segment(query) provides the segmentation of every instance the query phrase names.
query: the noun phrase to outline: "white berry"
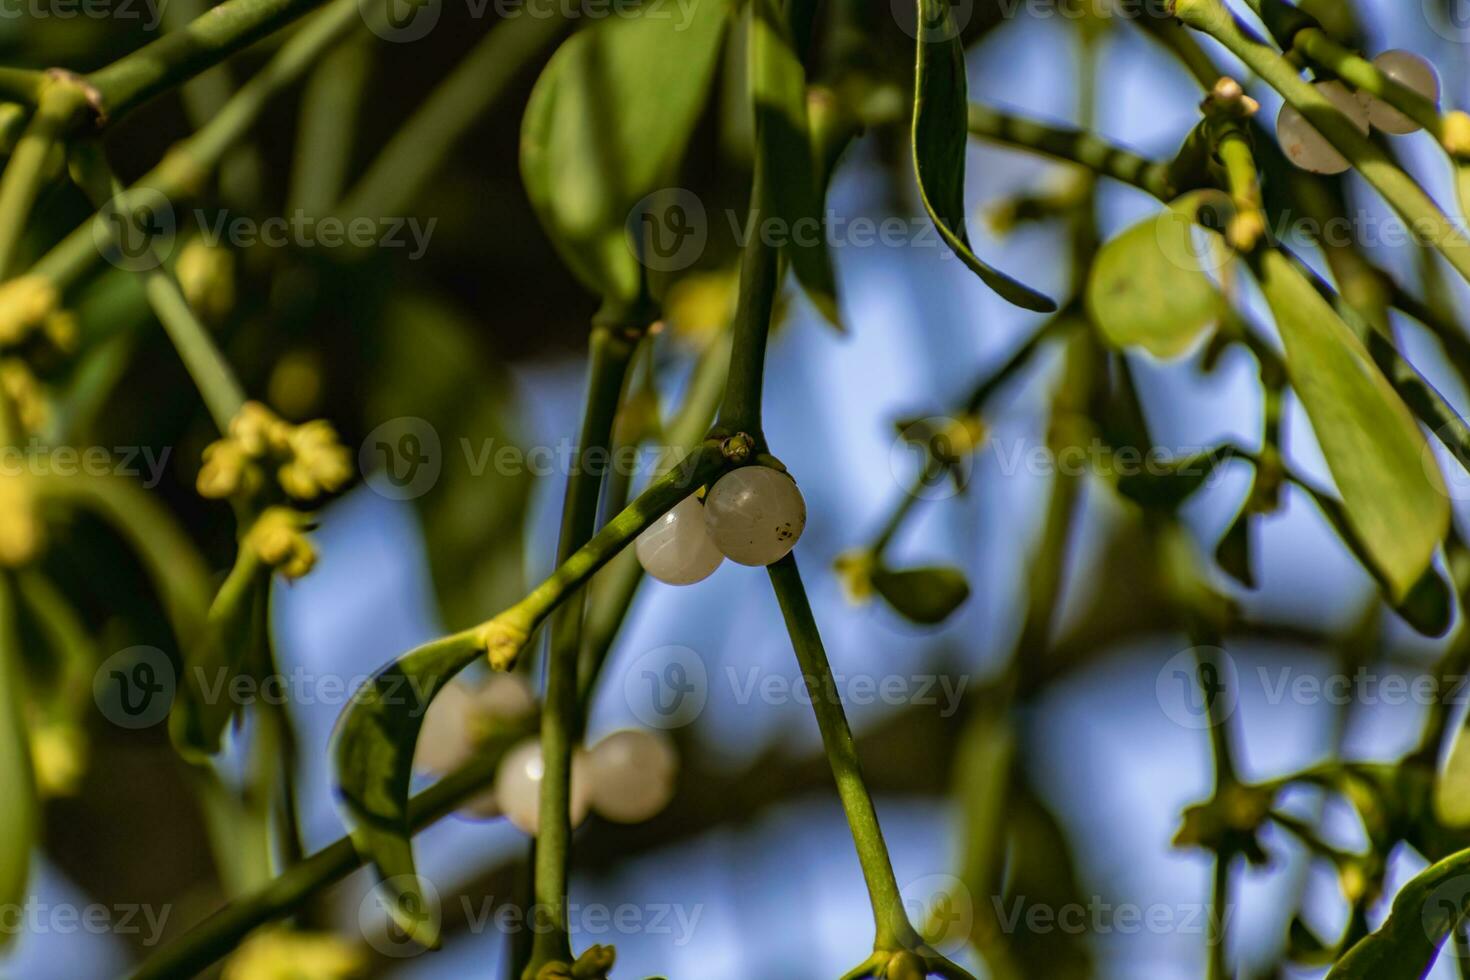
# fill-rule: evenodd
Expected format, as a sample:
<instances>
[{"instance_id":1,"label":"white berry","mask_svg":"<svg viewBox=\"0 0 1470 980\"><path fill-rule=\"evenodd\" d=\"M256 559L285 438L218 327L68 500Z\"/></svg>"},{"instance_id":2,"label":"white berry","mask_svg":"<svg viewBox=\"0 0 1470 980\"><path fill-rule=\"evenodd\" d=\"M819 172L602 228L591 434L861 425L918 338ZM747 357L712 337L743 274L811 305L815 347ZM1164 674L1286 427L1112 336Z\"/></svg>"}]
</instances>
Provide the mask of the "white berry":
<instances>
[{"instance_id":1,"label":"white berry","mask_svg":"<svg viewBox=\"0 0 1470 980\"><path fill-rule=\"evenodd\" d=\"M487 723L482 702L484 687L474 688L456 680L445 686L430 704L423 721L415 747L413 766L416 771L441 776L446 776L468 763L479 748L482 733ZM485 790L469 798L459 813L473 819L486 819L499 815L499 809L492 790Z\"/></svg>"},{"instance_id":2,"label":"white berry","mask_svg":"<svg viewBox=\"0 0 1470 980\"><path fill-rule=\"evenodd\" d=\"M540 787L545 772L539 740L529 737L510 749L502 759L494 784L494 794L503 812L513 825L531 836L535 836L539 826ZM575 827L584 821L588 813L589 799L585 753L578 751L573 758L570 797L571 824Z\"/></svg>"},{"instance_id":3,"label":"white berry","mask_svg":"<svg viewBox=\"0 0 1470 980\"><path fill-rule=\"evenodd\" d=\"M677 754L670 739L663 734L640 730L622 730L607 736L590 750L591 805L603 818L620 823L638 823L651 819L664 809L673 797L678 764Z\"/></svg>"},{"instance_id":4,"label":"white berry","mask_svg":"<svg viewBox=\"0 0 1470 980\"><path fill-rule=\"evenodd\" d=\"M754 465L736 469L720 479L709 493L704 505L706 525L715 545L725 556L738 563L750 566L764 566L776 562L790 552L803 532L806 521L806 507L799 489L788 475L766 466Z\"/></svg>"},{"instance_id":5,"label":"white berry","mask_svg":"<svg viewBox=\"0 0 1470 980\"><path fill-rule=\"evenodd\" d=\"M425 714L415 746L413 766L420 772L444 776L459 768L472 757L475 747L471 716L473 709L474 695L466 685L459 682L452 682L443 688L430 704Z\"/></svg>"},{"instance_id":6,"label":"white berry","mask_svg":"<svg viewBox=\"0 0 1470 980\"><path fill-rule=\"evenodd\" d=\"M475 716L484 724L492 724L499 727L525 719L536 711L536 698L528 682L521 675L496 672L491 674L473 690Z\"/></svg>"},{"instance_id":7,"label":"white berry","mask_svg":"<svg viewBox=\"0 0 1470 980\"><path fill-rule=\"evenodd\" d=\"M1437 104L1440 97L1440 80L1432 64L1413 52L1397 49L1384 52L1373 59L1373 63L1385 75ZM1401 135L1412 133L1421 128L1419 124L1389 104L1365 92L1360 92L1360 97L1367 111L1371 125L1388 134Z\"/></svg>"},{"instance_id":8,"label":"white berry","mask_svg":"<svg viewBox=\"0 0 1470 980\"><path fill-rule=\"evenodd\" d=\"M1283 105L1277 121L1277 136L1283 151L1294 164L1302 169L1321 174L1336 174L1349 170L1349 163L1297 110L1288 105ZM1368 112L1361 102L1338 81L1316 83L1315 88L1365 135L1369 132Z\"/></svg>"},{"instance_id":9,"label":"white berry","mask_svg":"<svg viewBox=\"0 0 1470 980\"><path fill-rule=\"evenodd\" d=\"M724 557L711 539L705 524L704 505L692 494L661 517L638 537L635 548L638 560L646 572L660 581L675 585L693 584L706 578L718 568Z\"/></svg>"}]
</instances>

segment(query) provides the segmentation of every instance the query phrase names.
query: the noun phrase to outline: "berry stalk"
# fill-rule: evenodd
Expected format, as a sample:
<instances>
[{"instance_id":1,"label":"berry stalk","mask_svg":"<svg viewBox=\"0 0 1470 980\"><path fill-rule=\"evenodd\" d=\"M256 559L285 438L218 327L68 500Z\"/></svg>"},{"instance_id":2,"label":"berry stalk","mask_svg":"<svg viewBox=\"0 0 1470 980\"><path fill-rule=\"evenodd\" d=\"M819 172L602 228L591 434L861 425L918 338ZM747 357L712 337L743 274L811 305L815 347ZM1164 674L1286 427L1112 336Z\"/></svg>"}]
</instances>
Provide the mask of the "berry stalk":
<instances>
[{"instance_id":1,"label":"berry stalk","mask_svg":"<svg viewBox=\"0 0 1470 980\"><path fill-rule=\"evenodd\" d=\"M853 736L842 707L822 640L793 555L788 555L767 569L782 612L814 711L859 858L873 910L875 929L875 949L892 951L913 946L915 937L906 915L872 797L864 782Z\"/></svg>"}]
</instances>

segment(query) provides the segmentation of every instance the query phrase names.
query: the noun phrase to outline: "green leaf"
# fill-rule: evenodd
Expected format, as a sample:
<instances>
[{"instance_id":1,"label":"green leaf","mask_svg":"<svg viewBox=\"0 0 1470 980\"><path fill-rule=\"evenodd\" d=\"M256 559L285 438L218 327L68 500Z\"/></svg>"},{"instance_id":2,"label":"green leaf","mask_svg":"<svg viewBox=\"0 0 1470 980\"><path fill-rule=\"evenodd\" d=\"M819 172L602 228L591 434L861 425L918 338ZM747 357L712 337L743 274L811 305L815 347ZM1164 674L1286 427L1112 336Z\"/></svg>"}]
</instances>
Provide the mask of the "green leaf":
<instances>
[{"instance_id":1,"label":"green leaf","mask_svg":"<svg viewBox=\"0 0 1470 980\"><path fill-rule=\"evenodd\" d=\"M1452 855L1434 864L1405 884L1394 899L1389 917L1378 930L1357 942L1329 973L1327 980L1417 980L1428 972L1449 934L1464 917L1470 900L1470 849Z\"/></svg>"},{"instance_id":2,"label":"green leaf","mask_svg":"<svg viewBox=\"0 0 1470 980\"><path fill-rule=\"evenodd\" d=\"M918 15L915 98L912 134L912 150L920 195L940 234L952 251L995 292L1016 306L1039 312L1054 312L1057 307L1053 300L987 265L975 255L969 243L965 225L964 178L967 142L968 93L963 46L953 21L948 0L918 0Z\"/></svg>"},{"instance_id":3,"label":"green leaf","mask_svg":"<svg viewBox=\"0 0 1470 980\"><path fill-rule=\"evenodd\" d=\"M635 15L610 18L575 33L551 58L531 93L522 125L521 170L528 195L546 231L566 263L585 284L606 299L631 302L639 295L639 265L624 236L631 212L642 199L672 182L709 90L726 21L727 5L716 2L691 5L688 16L642 8Z\"/></svg>"},{"instance_id":4,"label":"green leaf","mask_svg":"<svg viewBox=\"0 0 1470 980\"><path fill-rule=\"evenodd\" d=\"M1466 739L1466 730L1462 727L1455 739L1444 767L1436 776L1433 793L1433 810L1439 823L1449 828L1462 829L1470 826L1470 739Z\"/></svg>"},{"instance_id":5,"label":"green leaf","mask_svg":"<svg viewBox=\"0 0 1470 980\"><path fill-rule=\"evenodd\" d=\"M1225 311L1225 301L1216 283L1203 271L1209 262L1202 261L1193 243L1197 226L1193 216L1208 192L1191 194L1107 242L1099 251L1091 269L1086 289L1086 303L1090 318L1108 343L1119 348L1139 346L1160 359L1176 358L1190 349L1204 330L1216 323Z\"/></svg>"},{"instance_id":6,"label":"green leaf","mask_svg":"<svg viewBox=\"0 0 1470 980\"><path fill-rule=\"evenodd\" d=\"M1297 268L1283 254L1271 249L1260 258L1258 274L1284 343L1288 376L1307 413L1340 493L1346 516L1394 604L1403 601L1424 574L1449 525L1449 499L1422 434L1412 416L1375 365L1363 344Z\"/></svg>"},{"instance_id":7,"label":"green leaf","mask_svg":"<svg viewBox=\"0 0 1470 980\"><path fill-rule=\"evenodd\" d=\"M0 797L5 803L0 821L0 902L11 908L20 908L25 901L32 847L36 839L39 817L27 731L24 719L25 695L14 594L8 582L0 582ZM9 944L17 934L17 929L0 930L0 947Z\"/></svg>"},{"instance_id":8,"label":"green leaf","mask_svg":"<svg viewBox=\"0 0 1470 980\"><path fill-rule=\"evenodd\" d=\"M1227 446L1186 457L1164 461L1155 461L1139 470L1132 470L1119 476L1116 484L1120 494L1149 509L1171 511L1179 507L1208 481L1221 463L1233 457L1233 449Z\"/></svg>"},{"instance_id":9,"label":"green leaf","mask_svg":"<svg viewBox=\"0 0 1470 980\"><path fill-rule=\"evenodd\" d=\"M1245 587L1255 589L1256 583L1253 566L1254 545L1252 539L1255 515L1245 508L1237 517L1222 537L1215 551L1215 559L1220 568Z\"/></svg>"},{"instance_id":10,"label":"green leaf","mask_svg":"<svg viewBox=\"0 0 1470 980\"><path fill-rule=\"evenodd\" d=\"M963 573L959 569L948 567L927 567L905 570L877 569L871 576L872 586L901 615L914 622L927 625L939 624L949 617L970 595L970 587Z\"/></svg>"},{"instance_id":11,"label":"green leaf","mask_svg":"<svg viewBox=\"0 0 1470 980\"><path fill-rule=\"evenodd\" d=\"M1440 636L1448 629L1452 616L1452 594L1450 586L1440 575L1437 569L1429 565L1401 599L1385 596L1392 607L1415 630L1426 636ZM1346 508L1341 501L1295 477L1292 481L1311 497L1354 556L1375 579L1386 594L1391 590L1369 548L1352 525Z\"/></svg>"},{"instance_id":12,"label":"green leaf","mask_svg":"<svg viewBox=\"0 0 1470 980\"><path fill-rule=\"evenodd\" d=\"M817 170L816 149L809 125L806 74L793 40L793 33L775 0L756 0L751 5L750 68L754 114L759 136L757 143L765 178L756 185L764 190L760 217L777 219L788 236L784 248L800 284L819 311L831 324L841 327L836 301L835 277L829 252L824 217L825 190Z\"/></svg>"},{"instance_id":13,"label":"green leaf","mask_svg":"<svg viewBox=\"0 0 1470 980\"><path fill-rule=\"evenodd\" d=\"M372 864L388 889L392 915L406 934L431 949L438 944L438 917L427 913L429 903L415 871L408 806L414 749L426 709L446 684L484 651L478 631L470 630L427 643L382 668L355 693L352 702L339 720L333 748L338 789L357 851Z\"/></svg>"},{"instance_id":14,"label":"green leaf","mask_svg":"<svg viewBox=\"0 0 1470 980\"><path fill-rule=\"evenodd\" d=\"M1010 791L1016 746L1014 733L1003 699L988 697L979 702L958 741L954 772L954 794L962 814L963 828L959 875L972 896L992 895L1003 876L1006 846L1005 822L1010 808Z\"/></svg>"}]
</instances>

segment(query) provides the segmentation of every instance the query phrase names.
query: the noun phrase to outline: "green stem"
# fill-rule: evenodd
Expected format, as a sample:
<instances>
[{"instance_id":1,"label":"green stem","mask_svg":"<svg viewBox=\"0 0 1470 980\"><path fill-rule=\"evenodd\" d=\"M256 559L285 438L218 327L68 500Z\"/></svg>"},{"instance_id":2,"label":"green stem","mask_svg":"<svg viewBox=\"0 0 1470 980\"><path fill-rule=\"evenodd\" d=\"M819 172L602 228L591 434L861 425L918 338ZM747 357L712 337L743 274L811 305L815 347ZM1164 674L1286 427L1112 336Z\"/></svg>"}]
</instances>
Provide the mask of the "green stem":
<instances>
[{"instance_id":1,"label":"green stem","mask_svg":"<svg viewBox=\"0 0 1470 980\"><path fill-rule=\"evenodd\" d=\"M1464 278L1470 282L1470 243L1411 177L1395 165L1382 149L1347 119L1328 99L1299 76L1297 69L1288 59L1250 32L1220 0L1174 0L1175 14L1189 26L1214 38L1285 98L1286 103L1299 111L1375 188L1409 226L1421 243L1435 247Z\"/></svg>"},{"instance_id":2,"label":"green stem","mask_svg":"<svg viewBox=\"0 0 1470 980\"><path fill-rule=\"evenodd\" d=\"M500 670L510 670L534 631L553 611L657 519L700 487L710 482L727 469L730 464L717 446L707 444L655 481L627 507L600 529L589 541L570 556L548 577L519 602L480 627L492 666Z\"/></svg>"},{"instance_id":3,"label":"green stem","mask_svg":"<svg viewBox=\"0 0 1470 980\"><path fill-rule=\"evenodd\" d=\"M541 785L535 858L534 894L537 922L531 959L522 975L530 980L549 962L572 963L567 905L569 871L571 771L574 745L582 726L578 719L578 656L586 592L579 590L560 605L549 628L547 679L541 721L541 744L544 772ZM592 329L589 380L578 447L567 482L557 560L563 564L593 536L603 473L588 466L590 455L608 456L616 412L638 338L647 324L643 324L633 333L602 326Z\"/></svg>"},{"instance_id":4,"label":"green stem","mask_svg":"<svg viewBox=\"0 0 1470 980\"><path fill-rule=\"evenodd\" d=\"M1068 127L1055 126L1005 113L977 103L970 103L968 110L968 130L971 135L1031 150L1078 164L1095 172L1141 189L1166 201L1178 193L1170 184L1168 166L1112 144L1089 132Z\"/></svg>"},{"instance_id":5,"label":"green stem","mask_svg":"<svg viewBox=\"0 0 1470 980\"><path fill-rule=\"evenodd\" d=\"M214 422L221 433L228 432L230 422L239 412L245 401L243 388L205 327L189 306L177 282L167 272L155 271L147 274L146 288L150 303L204 400Z\"/></svg>"},{"instance_id":6,"label":"green stem","mask_svg":"<svg viewBox=\"0 0 1470 980\"><path fill-rule=\"evenodd\" d=\"M200 192L209 176L224 156L256 123L273 97L294 83L317 63L322 54L361 21L357 0L334 0L333 5L287 40L268 64L245 84L208 125L172 149L162 162L132 186L130 192L148 188L163 195L176 205ZM31 272L49 277L61 290L70 287L103 258L94 241L93 217L74 230L36 263ZM215 9L212 16L223 10L228 3Z\"/></svg>"},{"instance_id":7,"label":"green stem","mask_svg":"<svg viewBox=\"0 0 1470 980\"><path fill-rule=\"evenodd\" d=\"M589 608L584 626L579 662L579 717L585 721L597 682L609 652L643 578L642 567L633 553L625 549L591 584L589 594ZM722 335L702 354L678 417L666 430L667 444L674 453L694 452L718 408L730 359L729 337Z\"/></svg>"},{"instance_id":8,"label":"green stem","mask_svg":"<svg viewBox=\"0 0 1470 980\"><path fill-rule=\"evenodd\" d=\"M11 67L0 67L0 100L12 102L28 106L39 105L47 76L41 71Z\"/></svg>"},{"instance_id":9,"label":"green stem","mask_svg":"<svg viewBox=\"0 0 1470 980\"><path fill-rule=\"evenodd\" d=\"M725 436L743 432L755 438L757 451L764 448L762 429L762 396L765 353L776 292L779 287L780 265L778 251L767 242L759 231L766 178L757 152L750 204L749 227L753 230L742 256L739 292L733 328L732 353L724 400L716 422L716 430Z\"/></svg>"},{"instance_id":10,"label":"green stem","mask_svg":"<svg viewBox=\"0 0 1470 980\"><path fill-rule=\"evenodd\" d=\"M848 821L871 902L875 924L875 950L895 950L913 945L913 931L906 915L872 798L864 783L854 741L841 702L817 626L793 555L789 555L767 568L812 702L827 756Z\"/></svg>"},{"instance_id":11,"label":"green stem","mask_svg":"<svg viewBox=\"0 0 1470 980\"><path fill-rule=\"evenodd\" d=\"M1422 126L1443 146L1446 135L1446 120L1434 101L1394 80L1369 61L1339 44L1319 27L1306 27L1295 32L1291 39L1292 47L1312 63L1321 66L1351 85L1387 103ZM1464 155L1465 148L1447 148L1456 156Z\"/></svg>"},{"instance_id":12,"label":"green stem","mask_svg":"<svg viewBox=\"0 0 1470 980\"><path fill-rule=\"evenodd\" d=\"M32 209L50 173L49 163L67 129L85 112L87 101L85 91L71 80L47 80L42 90L39 105L23 133L0 180L0 282L13 274L21 241Z\"/></svg>"},{"instance_id":13,"label":"green stem","mask_svg":"<svg viewBox=\"0 0 1470 980\"><path fill-rule=\"evenodd\" d=\"M301 96L287 210L314 215L327 215L342 198L357 146L358 123L374 58L374 48L369 37L355 37L329 53L307 81Z\"/></svg>"},{"instance_id":14,"label":"green stem","mask_svg":"<svg viewBox=\"0 0 1470 980\"><path fill-rule=\"evenodd\" d=\"M157 951L131 975L132 980L156 980L193 977L235 949L245 936L263 924L285 916L326 887L337 882L362 865L363 859L347 835L305 858L251 894L232 901L173 942ZM409 824L415 832L436 822L492 782L507 741L414 797L409 804Z\"/></svg>"},{"instance_id":15,"label":"green stem","mask_svg":"<svg viewBox=\"0 0 1470 980\"><path fill-rule=\"evenodd\" d=\"M226 0L183 29L168 34L88 76L88 81L97 91L110 123L157 95L184 82L317 8L324 0Z\"/></svg>"},{"instance_id":16,"label":"green stem","mask_svg":"<svg viewBox=\"0 0 1470 980\"><path fill-rule=\"evenodd\" d=\"M1229 980L1227 939L1225 930L1226 914L1229 898L1230 860L1222 855L1216 855L1212 876L1212 899L1209 914L1208 954L1209 958L1208 980Z\"/></svg>"},{"instance_id":17,"label":"green stem","mask_svg":"<svg viewBox=\"0 0 1470 980\"><path fill-rule=\"evenodd\" d=\"M178 89L192 130L202 128L226 105L237 89L228 66L220 65L202 73ZM264 162L257 146L246 143L222 163L219 180L219 190L222 198L243 207L259 206L263 185ZM186 29L188 25L210 9L206 0L170 0L161 9L164 29L171 32Z\"/></svg>"},{"instance_id":18,"label":"green stem","mask_svg":"<svg viewBox=\"0 0 1470 980\"><path fill-rule=\"evenodd\" d=\"M178 353L220 432L225 433L245 402L244 389L207 329L189 305L177 281L163 267L164 255L161 244L154 242L153 251L159 267L144 273L145 290L150 304ZM74 151L73 160L82 188L90 195L95 206L102 207L110 200L117 200L124 192L97 147L83 146Z\"/></svg>"}]
</instances>

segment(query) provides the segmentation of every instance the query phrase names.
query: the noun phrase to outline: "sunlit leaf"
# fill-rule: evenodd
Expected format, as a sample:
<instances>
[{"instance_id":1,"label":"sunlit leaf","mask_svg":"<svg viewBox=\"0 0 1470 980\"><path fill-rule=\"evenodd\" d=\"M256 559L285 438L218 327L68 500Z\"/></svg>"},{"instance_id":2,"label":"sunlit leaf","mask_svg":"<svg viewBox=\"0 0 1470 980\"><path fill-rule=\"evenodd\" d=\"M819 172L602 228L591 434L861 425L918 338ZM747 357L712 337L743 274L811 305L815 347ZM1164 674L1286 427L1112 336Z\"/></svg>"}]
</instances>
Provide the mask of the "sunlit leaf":
<instances>
[{"instance_id":1,"label":"sunlit leaf","mask_svg":"<svg viewBox=\"0 0 1470 980\"><path fill-rule=\"evenodd\" d=\"M1195 344L1201 334L1221 317L1225 308L1224 296L1205 270L1210 267L1210 239L1203 250L1195 246L1198 231L1192 214L1204 198L1199 194L1191 194L1110 240L1099 250L1087 283L1086 302L1089 315L1106 341L1117 348L1138 346L1163 359L1181 356Z\"/></svg>"},{"instance_id":2,"label":"sunlit leaf","mask_svg":"<svg viewBox=\"0 0 1470 980\"><path fill-rule=\"evenodd\" d=\"M426 710L439 691L484 650L475 631L468 631L427 643L381 669L359 689L338 723L333 749L338 789L357 851L374 866L389 895L391 915L406 934L427 947L438 944L438 917L427 913L430 903L415 871L408 806L414 749Z\"/></svg>"},{"instance_id":3,"label":"sunlit leaf","mask_svg":"<svg viewBox=\"0 0 1470 980\"><path fill-rule=\"evenodd\" d=\"M1393 597L1388 581L1369 547L1352 524L1347 509L1342 502L1317 488L1296 479L1295 484L1310 495L1327 520L1356 558L1378 583L1390 605L1415 630L1427 636L1441 636L1450 626L1453 609L1453 594L1450 586L1433 565L1429 565L1400 598Z\"/></svg>"},{"instance_id":4,"label":"sunlit leaf","mask_svg":"<svg viewBox=\"0 0 1470 980\"><path fill-rule=\"evenodd\" d=\"M1434 786L1433 803L1435 815L1440 823L1451 828L1461 828L1470 827L1470 739L1466 739L1466 730L1462 727L1455 739L1447 760L1442 770L1437 774Z\"/></svg>"},{"instance_id":5,"label":"sunlit leaf","mask_svg":"<svg viewBox=\"0 0 1470 980\"><path fill-rule=\"evenodd\" d=\"M967 139L968 90L963 47L947 0L918 0L918 16L915 97L912 136L912 149L919 190L926 209L949 248L996 293L1017 306L1039 312L1053 312L1057 306L1051 299L989 266L975 255L969 243L965 220L964 180Z\"/></svg>"},{"instance_id":6,"label":"sunlit leaf","mask_svg":"<svg viewBox=\"0 0 1470 980\"><path fill-rule=\"evenodd\" d=\"M643 198L670 184L707 97L728 12L723 2L693 4L686 14L640 6L636 13L603 20L573 34L552 57L532 92L522 125L521 171L530 200L562 258L589 288L613 300L631 301L639 293L638 263L624 235L631 211Z\"/></svg>"},{"instance_id":7,"label":"sunlit leaf","mask_svg":"<svg viewBox=\"0 0 1470 980\"><path fill-rule=\"evenodd\" d=\"M872 586L899 614L914 622L927 625L935 625L947 619L970 595L970 587L962 571L949 567L927 567L901 570L877 569L871 575Z\"/></svg>"},{"instance_id":8,"label":"sunlit leaf","mask_svg":"<svg viewBox=\"0 0 1470 980\"><path fill-rule=\"evenodd\" d=\"M1273 249L1262 255L1259 269L1263 290L1275 316L1284 343L1289 378L1306 411L1341 495L1346 517L1380 574L1392 601L1402 601L1423 575L1449 524L1449 505L1446 490L1423 436L1414 419L1375 364L1361 342L1289 259Z\"/></svg>"}]
</instances>

